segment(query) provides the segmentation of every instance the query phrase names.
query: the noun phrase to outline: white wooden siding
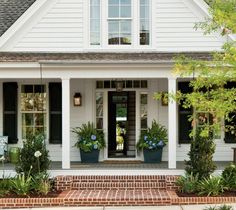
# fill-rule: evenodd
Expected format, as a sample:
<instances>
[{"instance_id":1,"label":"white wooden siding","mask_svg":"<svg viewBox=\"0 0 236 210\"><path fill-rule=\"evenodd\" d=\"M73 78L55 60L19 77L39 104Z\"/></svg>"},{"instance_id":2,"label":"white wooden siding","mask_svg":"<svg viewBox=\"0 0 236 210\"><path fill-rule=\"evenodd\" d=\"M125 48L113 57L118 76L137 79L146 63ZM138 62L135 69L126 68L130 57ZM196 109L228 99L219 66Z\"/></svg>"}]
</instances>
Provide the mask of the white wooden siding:
<instances>
[{"instance_id":1,"label":"white wooden siding","mask_svg":"<svg viewBox=\"0 0 236 210\"><path fill-rule=\"evenodd\" d=\"M137 43L131 46L106 46L107 40L103 40L103 46L95 49L91 45L89 48L88 37L89 15L88 0L52 0L46 2L46 5L39 10L29 21L24 24L20 31L11 38L0 50L7 51L48 52L67 52L96 51L102 51L106 50L113 51L147 51L170 52L193 51L207 51L220 50L224 41L219 34L204 35L202 31L193 28L196 23L204 19L205 14L201 10L192 0L152 0L152 11L151 46L139 46ZM102 30L104 39L107 37L105 24L107 20L104 13L101 26L103 26ZM133 34L134 40L138 40L139 34ZM106 7L105 0L102 0L102 8ZM133 25L137 28L139 24L133 21ZM135 33L139 33L137 29Z\"/></svg>"},{"instance_id":2,"label":"white wooden siding","mask_svg":"<svg viewBox=\"0 0 236 210\"><path fill-rule=\"evenodd\" d=\"M219 35L204 35L201 30L195 30L194 27L195 23L200 22L205 17L201 13L197 7L192 8L194 3L190 0L156 0L155 3L156 3L154 11L155 11L155 28L154 41L155 39L154 48L158 51L170 51L168 52L177 51L204 51L219 50L222 45L222 40Z\"/></svg>"},{"instance_id":3,"label":"white wooden siding","mask_svg":"<svg viewBox=\"0 0 236 210\"><path fill-rule=\"evenodd\" d=\"M83 47L83 0L57 0L56 4L51 8L47 12L40 20L33 25L17 43L12 50L15 51L48 51L46 52L55 51L59 52L66 51L80 51Z\"/></svg>"}]
</instances>

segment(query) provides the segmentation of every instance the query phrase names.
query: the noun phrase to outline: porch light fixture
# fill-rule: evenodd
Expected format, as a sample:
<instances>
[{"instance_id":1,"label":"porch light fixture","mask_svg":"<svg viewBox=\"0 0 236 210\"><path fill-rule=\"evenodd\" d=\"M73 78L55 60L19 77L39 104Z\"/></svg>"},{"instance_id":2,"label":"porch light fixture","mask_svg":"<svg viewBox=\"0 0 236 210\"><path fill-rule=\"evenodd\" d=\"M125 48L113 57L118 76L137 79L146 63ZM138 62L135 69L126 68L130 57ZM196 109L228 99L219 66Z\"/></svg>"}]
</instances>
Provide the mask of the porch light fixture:
<instances>
[{"instance_id":1,"label":"porch light fixture","mask_svg":"<svg viewBox=\"0 0 236 210\"><path fill-rule=\"evenodd\" d=\"M74 96L74 106L81 106L82 104L82 97L80 93L78 92L79 93L75 93Z\"/></svg>"},{"instance_id":2,"label":"porch light fixture","mask_svg":"<svg viewBox=\"0 0 236 210\"><path fill-rule=\"evenodd\" d=\"M122 92L123 90L123 81L116 81L115 85L117 93L118 92Z\"/></svg>"}]
</instances>

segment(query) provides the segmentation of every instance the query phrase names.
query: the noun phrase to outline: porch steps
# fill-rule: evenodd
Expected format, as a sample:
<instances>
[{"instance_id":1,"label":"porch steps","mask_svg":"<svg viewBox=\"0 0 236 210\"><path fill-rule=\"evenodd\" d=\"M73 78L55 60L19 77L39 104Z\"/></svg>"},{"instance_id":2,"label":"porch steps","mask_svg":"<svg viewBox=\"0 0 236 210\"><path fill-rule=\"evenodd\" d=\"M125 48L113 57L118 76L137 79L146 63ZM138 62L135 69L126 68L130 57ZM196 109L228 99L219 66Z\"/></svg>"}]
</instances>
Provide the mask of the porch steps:
<instances>
[{"instance_id":1,"label":"porch steps","mask_svg":"<svg viewBox=\"0 0 236 210\"><path fill-rule=\"evenodd\" d=\"M91 206L95 205L100 206L114 206L127 205L125 206L134 205L171 205L171 195L176 188L175 184L176 176L139 176L125 175L123 176L60 176L56 178L56 186L58 190L62 190L68 193L65 198L65 205L72 205L72 203L76 205Z\"/></svg>"}]
</instances>

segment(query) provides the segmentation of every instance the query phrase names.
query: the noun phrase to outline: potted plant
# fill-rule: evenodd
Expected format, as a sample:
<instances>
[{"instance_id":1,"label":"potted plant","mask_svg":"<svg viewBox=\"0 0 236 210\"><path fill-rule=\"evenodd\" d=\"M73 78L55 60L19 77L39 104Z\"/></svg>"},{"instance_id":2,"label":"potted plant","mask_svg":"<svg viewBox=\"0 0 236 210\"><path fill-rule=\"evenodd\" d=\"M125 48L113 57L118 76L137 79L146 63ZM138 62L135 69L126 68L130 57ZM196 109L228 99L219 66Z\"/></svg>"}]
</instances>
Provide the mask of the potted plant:
<instances>
[{"instance_id":1,"label":"potted plant","mask_svg":"<svg viewBox=\"0 0 236 210\"><path fill-rule=\"evenodd\" d=\"M76 134L78 139L74 146L80 149L81 161L81 162L88 163L96 163L98 162L99 154L100 149L101 149L105 147L104 134L102 130L97 130L95 127L93 123L88 122L87 124L83 124L79 127L74 128L73 127L72 132Z\"/></svg>"},{"instance_id":2,"label":"potted plant","mask_svg":"<svg viewBox=\"0 0 236 210\"><path fill-rule=\"evenodd\" d=\"M141 133L139 141L137 144L137 148L140 150L143 150L144 158L144 162L149 163L154 163L161 162L162 156L162 151L167 142L167 129L163 126L159 124L154 120L153 119L151 127L149 128L145 131Z\"/></svg>"}]
</instances>

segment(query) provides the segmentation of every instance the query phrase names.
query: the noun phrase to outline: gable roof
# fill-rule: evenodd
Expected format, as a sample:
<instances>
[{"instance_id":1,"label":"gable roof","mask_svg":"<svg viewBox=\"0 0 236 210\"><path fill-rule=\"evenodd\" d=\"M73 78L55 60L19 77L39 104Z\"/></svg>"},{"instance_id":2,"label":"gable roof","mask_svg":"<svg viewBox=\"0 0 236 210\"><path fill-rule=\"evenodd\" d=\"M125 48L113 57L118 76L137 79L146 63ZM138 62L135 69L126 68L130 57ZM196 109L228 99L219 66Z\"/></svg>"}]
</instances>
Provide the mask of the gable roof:
<instances>
[{"instance_id":1,"label":"gable roof","mask_svg":"<svg viewBox=\"0 0 236 210\"><path fill-rule=\"evenodd\" d=\"M0 3L0 36L2 36L14 23L36 0L1 0Z\"/></svg>"}]
</instances>

